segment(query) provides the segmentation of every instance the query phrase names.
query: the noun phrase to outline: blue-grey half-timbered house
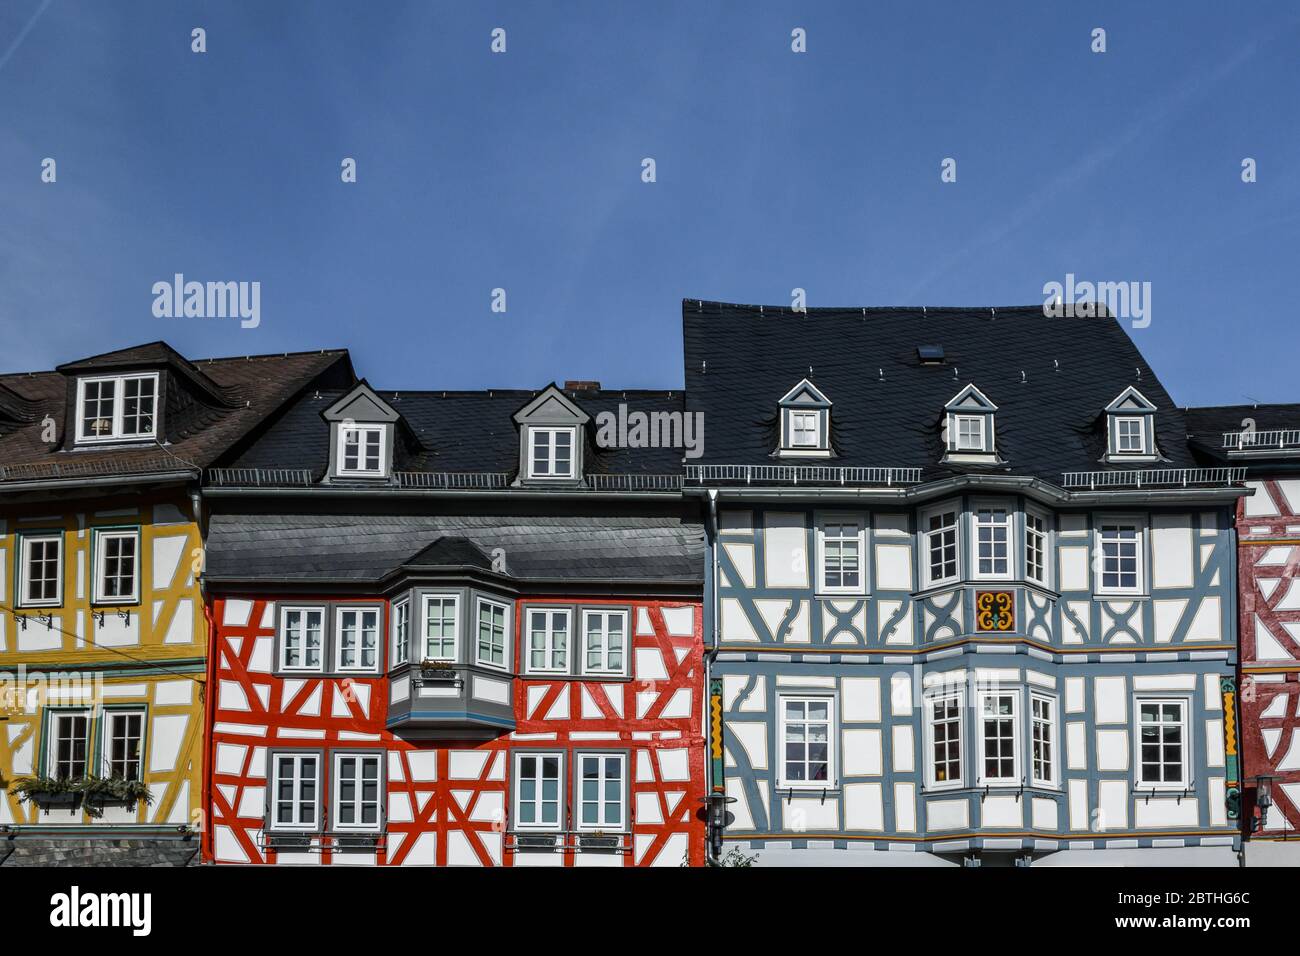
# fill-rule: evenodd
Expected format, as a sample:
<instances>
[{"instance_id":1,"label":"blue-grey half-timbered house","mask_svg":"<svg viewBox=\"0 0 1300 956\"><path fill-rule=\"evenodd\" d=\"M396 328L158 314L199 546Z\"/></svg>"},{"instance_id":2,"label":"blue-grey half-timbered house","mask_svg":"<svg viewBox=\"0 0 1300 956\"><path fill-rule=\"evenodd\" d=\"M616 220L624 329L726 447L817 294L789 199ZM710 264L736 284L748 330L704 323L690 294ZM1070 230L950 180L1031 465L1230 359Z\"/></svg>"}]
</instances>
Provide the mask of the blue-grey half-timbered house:
<instances>
[{"instance_id":1,"label":"blue-grey half-timbered house","mask_svg":"<svg viewBox=\"0 0 1300 956\"><path fill-rule=\"evenodd\" d=\"M1183 416L1122 327L1113 318L1046 318L1041 309L784 309L686 300L683 307L687 408L704 414L705 454L686 465L686 493L698 495L707 514L710 546L705 596L710 688L722 718L712 777L731 800L725 838L766 863L809 864L1137 862L1231 864L1240 845L1236 816L1234 507L1244 490L1234 469L1201 469L1189 450Z\"/></svg>"}]
</instances>

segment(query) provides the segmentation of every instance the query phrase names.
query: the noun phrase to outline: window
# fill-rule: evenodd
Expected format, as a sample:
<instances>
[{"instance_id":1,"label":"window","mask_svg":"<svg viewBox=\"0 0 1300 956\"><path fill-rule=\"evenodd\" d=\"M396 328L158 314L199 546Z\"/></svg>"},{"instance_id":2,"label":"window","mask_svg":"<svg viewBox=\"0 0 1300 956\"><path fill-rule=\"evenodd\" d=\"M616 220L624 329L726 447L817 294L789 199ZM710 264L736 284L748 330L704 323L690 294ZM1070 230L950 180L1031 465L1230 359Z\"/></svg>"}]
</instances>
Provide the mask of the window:
<instances>
[{"instance_id":1,"label":"window","mask_svg":"<svg viewBox=\"0 0 1300 956\"><path fill-rule=\"evenodd\" d=\"M585 636L583 670L587 674L611 674L620 675L625 673L627 657L626 652L628 615L626 611L583 610L583 628Z\"/></svg>"},{"instance_id":2,"label":"window","mask_svg":"<svg viewBox=\"0 0 1300 956\"><path fill-rule=\"evenodd\" d=\"M479 599L477 609L478 636L477 641L477 661L486 665L505 668L506 664L506 654L508 609L506 605L491 601Z\"/></svg>"},{"instance_id":3,"label":"window","mask_svg":"<svg viewBox=\"0 0 1300 956\"><path fill-rule=\"evenodd\" d=\"M925 555L926 584L931 585L954 579L958 576L958 558L957 535L958 511L954 508L923 514L922 521Z\"/></svg>"},{"instance_id":4,"label":"window","mask_svg":"<svg viewBox=\"0 0 1300 956\"><path fill-rule=\"evenodd\" d=\"M21 536L19 599L20 606L51 606L61 603L62 579L62 551L63 535Z\"/></svg>"},{"instance_id":5,"label":"window","mask_svg":"<svg viewBox=\"0 0 1300 956\"><path fill-rule=\"evenodd\" d=\"M835 786L833 754L833 702L830 698L794 697L781 697L780 702L780 732L781 746L780 783L783 787L820 788Z\"/></svg>"},{"instance_id":6,"label":"window","mask_svg":"<svg viewBox=\"0 0 1300 956\"><path fill-rule=\"evenodd\" d=\"M792 412L791 417L791 446L797 448L816 448L820 446L818 420L820 416L818 412Z\"/></svg>"},{"instance_id":7,"label":"window","mask_svg":"<svg viewBox=\"0 0 1300 956\"><path fill-rule=\"evenodd\" d=\"M1056 704L1055 699L1031 693L1031 777L1034 784L1053 786L1056 784L1055 763L1055 710Z\"/></svg>"},{"instance_id":8,"label":"window","mask_svg":"<svg viewBox=\"0 0 1300 956\"><path fill-rule=\"evenodd\" d=\"M1141 454L1146 452L1144 419L1140 418L1115 418L1116 434L1116 451L1121 454Z\"/></svg>"},{"instance_id":9,"label":"window","mask_svg":"<svg viewBox=\"0 0 1300 956\"><path fill-rule=\"evenodd\" d=\"M541 753L537 754L517 754L515 782L516 791L515 822L519 829L550 829L557 830L561 828L561 781L562 755L557 753Z\"/></svg>"},{"instance_id":10,"label":"window","mask_svg":"<svg viewBox=\"0 0 1300 956\"><path fill-rule=\"evenodd\" d=\"M141 756L145 715L143 711L110 711L105 714L104 735L105 776L131 781L141 780Z\"/></svg>"},{"instance_id":11,"label":"window","mask_svg":"<svg viewBox=\"0 0 1300 956\"><path fill-rule=\"evenodd\" d=\"M982 768L978 781L979 785L990 784L1018 783L1020 779L1018 771L1017 694L1000 692L980 694L980 724L981 728Z\"/></svg>"},{"instance_id":12,"label":"window","mask_svg":"<svg viewBox=\"0 0 1300 956\"><path fill-rule=\"evenodd\" d=\"M566 610L531 609L528 614L529 651L528 670L532 672L568 672L567 641L570 624L570 612Z\"/></svg>"},{"instance_id":13,"label":"window","mask_svg":"<svg viewBox=\"0 0 1300 956\"><path fill-rule=\"evenodd\" d=\"M380 476L385 475L384 451L386 427L382 425L345 425L339 426L339 445L337 471L339 475Z\"/></svg>"},{"instance_id":14,"label":"window","mask_svg":"<svg viewBox=\"0 0 1300 956\"><path fill-rule=\"evenodd\" d=\"M159 377L156 372L142 375L120 376L79 380L76 428L76 441L80 443L155 438L156 434L157 393Z\"/></svg>"},{"instance_id":15,"label":"window","mask_svg":"<svg viewBox=\"0 0 1300 956\"><path fill-rule=\"evenodd\" d=\"M955 433L955 441L954 450L959 451L967 451L982 452L986 450L985 437L985 415L953 415L953 422Z\"/></svg>"},{"instance_id":16,"label":"window","mask_svg":"<svg viewBox=\"0 0 1300 956\"><path fill-rule=\"evenodd\" d=\"M393 605L393 647L391 668L407 663L409 657L410 635L410 610L409 601L403 600Z\"/></svg>"},{"instance_id":17,"label":"window","mask_svg":"<svg viewBox=\"0 0 1300 956\"><path fill-rule=\"evenodd\" d=\"M975 512L976 540L976 577L1006 577L1010 576L1009 545L1011 518L1006 509L981 508Z\"/></svg>"},{"instance_id":18,"label":"window","mask_svg":"<svg viewBox=\"0 0 1300 956\"><path fill-rule=\"evenodd\" d=\"M279 754L274 756L272 827L278 829L313 830L318 826L319 779L320 756L311 754Z\"/></svg>"},{"instance_id":19,"label":"window","mask_svg":"<svg viewBox=\"0 0 1300 956\"><path fill-rule=\"evenodd\" d=\"M335 646L335 668L340 671L374 671L377 667L379 612L377 608L354 609L338 608L337 613Z\"/></svg>"},{"instance_id":20,"label":"window","mask_svg":"<svg viewBox=\"0 0 1300 956\"><path fill-rule=\"evenodd\" d=\"M834 518L829 518L820 523L818 538L820 552L818 565L820 576L820 591L827 593L864 593L863 559L865 532L864 524L859 521Z\"/></svg>"},{"instance_id":21,"label":"window","mask_svg":"<svg viewBox=\"0 0 1300 956\"><path fill-rule=\"evenodd\" d=\"M454 595L425 595L424 603L425 636L424 640L423 659L430 661L455 661L457 656L458 597Z\"/></svg>"},{"instance_id":22,"label":"window","mask_svg":"<svg viewBox=\"0 0 1300 956\"><path fill-rule=\"evenodd\" d=\"M622 754L577 754L576 759L578 766L578 815L577 828L583 830L627 830L625 805L626 757Z\"/></svg>"},{"instance_id":23,"label":"window","mask_svg":"<svg viewBox=\"0 0 1300 956\"><path fill-rule=\"evenodd\" d=\"M281 653L280 668L285 671L320 671L323 667L323 608L282 608L280 645Z\"/></svg>"},{"instance_id":24,"label":"window","mask_svg":"<svg viewBox=\"0 0 1300 956\"><path fill-rule=\"evenodd\" d=\"M1025 511L1025 539L1026 577L1030 580L1043 585L1047 584L1047 566L1046 562L1047 546L1047 539L1046 521L1044 517L1032 511Z\"/></svg>"},{"instance_id":25,"label":"window","mask_svg":"<svg viewBox=\"0 0 1300 956\"><path fill-rule=\"evenodd\" d=\"M49 758L50 766L50 775L57 779L77 780L87 776L87 760L90 724L90 716L88 711L52 711L50 724L51 738Z\"/></svg>"},{"instance_id":26,"label":"window","mask_svg":"<svg viewBox=\"0 0 1300 956\"><path fill-rule=\"evenodd\" d=\"M131 604L137 602L137 590L139 559L138 548L139 530L111 531L96 530L95 535L95 574L94 601L101 603Z\"/></svg>"},{"instance_id":27,"label":"window","mask_svg":"<svg viewBox=\"0 0 1300 956\"><path fill-rule=\"evenodd\" d=\"M576 433L574 428L534 428L529 429L530 450L529 455L530 468L528 477L535 478L565 479L574 477L573 448Z\"/></svg>"},{"instance_id":28,"label":"window","mask_svg":"<svg viewBox=\"0 0 1300 956\"><path fill-rule=\"evenodd\" d=\"M333 827L339 830L378 830L380 826L380 755L336 754L334 760L333 792L334 796Z\"/></svg>"},{"instance_id":29,"label":"window","mask_svg":"<svg viewBox=\"0 0 1300 956\"><path fill-rule=\"evenodd\" d=\"M1139 718L1139 783L1156 788L1183 788L1189 786L1188 755L1186 724L1186 701L1169 699L1140 699L1136 702Z\"/></svg>"},{"instance_id":30,"label":"window","mask_svg":"<svg viewBox=\"0 0 1300 956\"><path fill-rule=\"evenodd\" d=\"M1098 530L1100 544L1099 591L1111 593L1136 593L1142 590L1141 530L1137 523L1103 522Z\"/></svg>"},{"instance_id":31,"label":"window","mask_svg":"<svg viewBox=\"0 0 1300 956\"><path fill-rule=\"evenodd\" d=\"M927 727L930 739L930 784L935 787L958 786L962 783L961 694L948 694L929 698L927 702Z\"/></svg>"}]
</instances>

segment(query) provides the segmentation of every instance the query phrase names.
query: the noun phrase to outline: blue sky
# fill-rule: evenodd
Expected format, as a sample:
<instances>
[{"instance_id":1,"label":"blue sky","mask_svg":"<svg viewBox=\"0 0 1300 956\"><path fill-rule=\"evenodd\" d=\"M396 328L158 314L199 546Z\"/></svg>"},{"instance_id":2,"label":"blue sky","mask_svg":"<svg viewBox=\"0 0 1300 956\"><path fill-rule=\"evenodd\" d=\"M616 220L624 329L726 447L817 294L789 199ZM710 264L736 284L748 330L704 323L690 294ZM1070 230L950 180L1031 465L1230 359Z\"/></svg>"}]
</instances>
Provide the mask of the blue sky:
<instances>
[{"instance_id":1,"label":"blue sky","mask_svg":"<svg viewBox=\"0 0 1300 956\"><path fill-rule=\"evenodd\" d=\"M1044 282L1079 279L1151 282L1151 326L1130 332L1181 404L1300 400L1296 276L1300 233L1300 11L1293 3L781 2L566 3L123 0L5 0L0 6L0 371L29 370L160 337L192 357L347 346L370 381L394 388L537 387L553 379L590 378L622 387L680 386L680 299L786 303L797 286L811 305L1005 305L1041 302ZM151 286L180 272L188 279L261 282L261 326L242 330L234 319L155 319ZM191 53L190 30L206 28L208 53ZM358 183L340 182L342 158L357 159ZM40 182L42 158L57 159L58 182ZM1242 158L1258 161L1258 183L1241 182ZM489 51L492 28L506 29L507 53ZM1092 28L1107 30L1107 53L1090 52ZM806 29L808 53L790 52L793 28ZM957 183L940 182L940 163L957 159ZM658 182L641 182L642 158L655 158ZM506 289L507 313L490 311L492 289Z\"/></svg>"}]
</instances>

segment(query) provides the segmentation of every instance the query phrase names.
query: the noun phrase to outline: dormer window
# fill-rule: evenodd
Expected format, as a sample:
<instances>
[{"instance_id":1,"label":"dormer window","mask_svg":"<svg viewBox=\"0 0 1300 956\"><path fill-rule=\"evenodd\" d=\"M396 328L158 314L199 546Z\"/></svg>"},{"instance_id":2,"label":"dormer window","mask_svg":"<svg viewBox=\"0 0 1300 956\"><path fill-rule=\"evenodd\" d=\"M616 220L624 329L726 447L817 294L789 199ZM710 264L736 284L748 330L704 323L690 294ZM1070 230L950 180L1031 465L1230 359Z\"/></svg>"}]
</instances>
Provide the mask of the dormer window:
<instances>
[{"instance_id":1,"label":"dormer window","mask_svg":"<svg viewBox=\"0 0 1300 956\"><path fill-rule=\"evenodd\" d=\"M520 461L517 483L538 486L575 486L582 482L584 473L584 430L591 417L568 395L552 383L512 416L520 431Z\"/></svg>"},{"instance_id":2,"label":"dormer window","mask_svg":"<svg viewBox=\"0 0 1300 956\"><path fill-rule=\"evenodd\" d=\"M973 384L966 387L949 401L945 407L946 462L995 463L999 461L996 448L995 417L997 407Z\"/></svg>"},{"instance_id":3,"label":"dormer window","mask_svg":"<svg viewBox=\"0 0 1300 956\"><path fill-rule=\"evenodd\" d=\"M385 474L385 443L386 425L348 425L344 424L338 429L340 446L338 450L338 475L350 476L381 477Z\"/></svg>"},{"instance_id":4,"label":"dormer window","mask_svg":"<svg viewBox=\"0 0 1300 956\"><path fill-rule=\"evenodd\" d=\"M785 457L830 457L830 416L832 404L828 398L808 380L804 378L779 401L780 433L780 447L775 454Z\"/></svg>"},{"instance_id":5,"label":"dormer window","mask_svg":"<svg viewBox=\"0 0 1300 956\"><path fill-rule=\"evenodd\" d=\"M1145 431L1142 419L1138 418L1117 418L1115 423L1117 431L1117 451L1121 454L1146 454Z\"/></svg>"},{"instance_id":6,"label":"dormer window","mask_svg":"<svg viewBox=\"0 0 1300 956\"><path fill-rule=\"evenodd\" d=\"M1154 420L1156 407L1131 385L1106 407L1107 421L1107 461L1154 461L1159 457L1156 449Z\"/></svg>"},{"instance_id":7,"label":"dormer window","mask_svg":"<svg viewBox=\"0 0 1300 956\"><path fill-rule=\"evenodd\" d=\"M956 428L956 439L955 450L964 451L982 452L986 450L985 427L985 420L983 416L960 415L953 415Z\"/></svg>"},{"instance_id":8,"label":"dormer window","mask_svg":"<svg viewBox=\"0 0 1300 956\"><path fill-rule=\"evenodd\" d=\"M79 379L77 385L76 440L78 444L117 441L153 440L157 435L157 412L159 375L155 372L133 375L122 375Z\"/></svg>"},{"instance_id":9,"label":"dormer window","mask_svg":"<svg viewBox=\"0 0 1300 956\"><path fill-rule=\"evenodd\" d=\"M573 452L576 428L548 428L534 427L529 429L530 448L528 477L535 479L572 479L574 475L574 459Z\"/></svg>"},{"instance_id":10,"label":"dormer window","mask_svg":"<svg viewBox=\"0 0 1300 956\"><path fill-rule=\"evenodd\" d=\"M329 470L323 482L340 481L388 480L393 471L394 452L401 415L363 381L336 401L322 413L330 427L331 440Z\"/></svg>"}]
</instances>

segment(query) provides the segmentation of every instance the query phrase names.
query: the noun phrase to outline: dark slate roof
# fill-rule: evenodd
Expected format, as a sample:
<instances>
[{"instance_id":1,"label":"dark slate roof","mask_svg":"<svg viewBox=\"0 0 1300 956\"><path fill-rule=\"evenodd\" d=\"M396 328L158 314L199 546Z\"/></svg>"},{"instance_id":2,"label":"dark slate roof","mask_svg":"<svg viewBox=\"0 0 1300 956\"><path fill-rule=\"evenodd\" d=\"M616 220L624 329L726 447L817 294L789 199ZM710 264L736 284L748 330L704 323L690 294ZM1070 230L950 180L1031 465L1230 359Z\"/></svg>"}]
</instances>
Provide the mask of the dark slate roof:
<instances>
[{"instance_id":1,"label":"dark slate roof","mask_svg":"<svg viewBox=\"0 0 1300 956\"><path fill-rule=\"evenodd\" d=\"M542 390L429 391L389 391L377 387L373 390L400 415L417 442L397 450L394 466L396 471L479 473L486 472L515 473L519 464L519 432L512 416L540 394ZM616 414L621 403L631 412L682 412L682 391L604 389L587 391L568 391L564 394L591 417L587 432L585 467L588 473L625 474L675 474L681 472L682 452L681 448L598 448L595 441L597 416L604 411ZM304 395L283 417L233 463L238 468L309 468L318 480L328 469L329 427L321 413L350 391L346 388Z\"/></svg>"},{"instance_id":2,"label":"dark slate roof","mask_svg":"<svg viewBox=\"0 0 1300 956\"><path fill-rule=\"evenodd\" d=\"M164 343L154 343L62 365L58 370L0 375L0 465L17 478L133 474L213 465L313 381L347 382L355 379L346 349L188 361ZM64 430L73 427L67 408L76 376L89 372L164 367L192 384L196 398L165 422L171 443L164 450L155 443L74 449ZM58 443L52 446L42 440L42 421L48 416L56 423Z\"/></svg>"},{"instance_id":3,"label":"dark slate roof","mask_svg":"<svg viewBox=\"0 0 1300 956\"><path fill-rule=\"evenodd\" d=\"M1300 404L1247 404L1237 405L1187 408L1184 413L1190 440L1195 448L1204 458L1221 460L1226 457L1223 442L1224 432L1241 432L1247 421L1253 421L1255 432L1300 430ZM1251 450L1256 457L1267 457L1268 447L1256 447Z\"/></svg>"},{"instance_id":4,"label":"dark slate roof","mask_svg":"<svg viewBox=\"0 0 1300 956\"><path fill-rule=\"evenodd\" d=\"M429 562L415 559L431 549L436 557L472 558L473 550L484 556L502 548L508 576L523 581L701 582L704 563L704 536L701 524L668 517L632 516L371 515L219 514L211 516L206 578L211 581L310 583L315 582L375 583L400 567Z\"/></svg>"},{"instance_id":5,"label":"dark slate roof","mask_svg":"<svg viewBox=\"0 0 1300 956\"><path fill-rule=\"evenodd\" d=\"M703 411L706 443L700 464L747 464L798 463L846 466L921 467L924 481L968 471L989 472L989 466L942 466L944 405L972 382L996 405L997 450L1006 462L1002 473L1036 477L1059 484L1064 472L1140 467L1195 467L1182 415L1120 323L1112 318L1047 318L1041 305L991 308L816 308L794 314L789 307L746 306L689 299L683 302L684 351L687 411ZM771 456L778 443L778 401L805 376L832 401L832 445L836 456L829 459L779 459ZM1156 466L1109 466L1102 462L1106 439L1105 407L1131 384L1156 406L1157 448L1168 461ZM922 364L916 350L922 345L941 345L946 355L944 364Z\"/></svg>"},{"instance_id":6,"label":"dark slate roof","mask_svg":"<svg viewBox=\"0 0 1300 956\"><path fill-rule=\"evenodd\" d=\"M484 570L491 570L492 560L468 539L462 536L449 536L438 538L405 562L405 566L411 568L476 568Z\"/></svg>"}]
</instances>

